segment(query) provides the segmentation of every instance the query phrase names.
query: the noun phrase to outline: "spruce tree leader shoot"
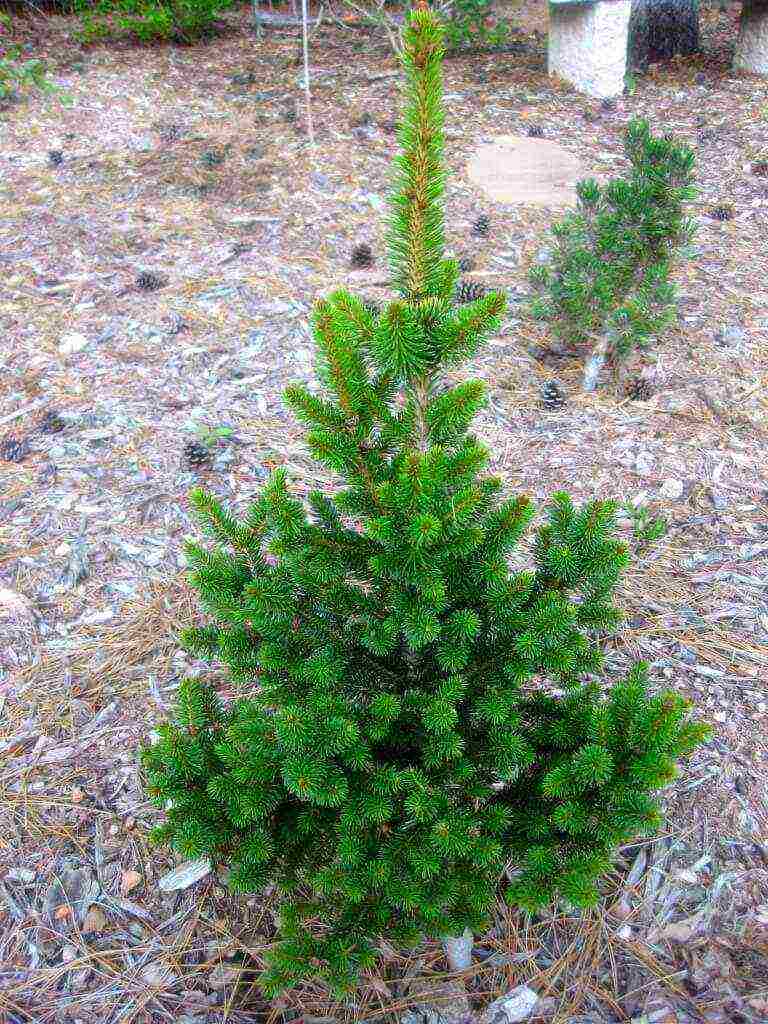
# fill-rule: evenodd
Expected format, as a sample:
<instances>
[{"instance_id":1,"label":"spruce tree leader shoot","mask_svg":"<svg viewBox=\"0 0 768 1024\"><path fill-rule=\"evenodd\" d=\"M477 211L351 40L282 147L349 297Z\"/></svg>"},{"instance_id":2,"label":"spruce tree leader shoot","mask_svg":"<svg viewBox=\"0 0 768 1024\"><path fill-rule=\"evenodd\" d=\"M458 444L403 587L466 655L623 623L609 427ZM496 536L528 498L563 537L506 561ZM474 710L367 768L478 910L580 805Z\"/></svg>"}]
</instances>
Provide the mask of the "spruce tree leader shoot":
<instances>
[{"instance_id":1,"label":"spruce tree leader shoot","mask_svg":"<svg viewBox=\"0 0 768 1024\"><path fill-rule=\"evenodd\" d=\"M707 730L689 720L686 702L671 692L649 698L642 664L603 696L596 681L603 665L599 641L620 619L611 597L628 552L613 536L614 505L599 500L577 509L565 492L552 497L547 522L538 529L528 570L516 548L535 513L529 498L503 496L501 480L486 473L490 453L469 430L486 397L480 381L446 384L445 371L467 359L500 323L505 299L495 292L458 306L454 299L458 265L444 256L441 28L435 15L422 6L410 14L403 41L407 89L389 237L390 262L399 295L378 314L343 290L318 303L314 317L323 392L292 385L285 400L308 427L307 442L315 458L342 482L329 492L314 491L305 505L289 494L285 472L279 469L240 521L202 490L193 493L194 507L216 546L188 545L193 581L214 624L186 632L188 650L226 664L244 696L226 704L200 679L182 684L177 714L144 755L149 791L166 816L157 836L188 858L206 857L229 866L231 887L252 894L276 884L280 900L280 937L261 985L268 995L317 977L342 992L375 960L378 936L399 944L440 936L460 966L471 934L484 931L500 891L512 904L533 912L559 896L577 907L594 904L614 847L660 821L652 792L673 778L676 758L691 751Z\"/></svg>"}]
</instances>

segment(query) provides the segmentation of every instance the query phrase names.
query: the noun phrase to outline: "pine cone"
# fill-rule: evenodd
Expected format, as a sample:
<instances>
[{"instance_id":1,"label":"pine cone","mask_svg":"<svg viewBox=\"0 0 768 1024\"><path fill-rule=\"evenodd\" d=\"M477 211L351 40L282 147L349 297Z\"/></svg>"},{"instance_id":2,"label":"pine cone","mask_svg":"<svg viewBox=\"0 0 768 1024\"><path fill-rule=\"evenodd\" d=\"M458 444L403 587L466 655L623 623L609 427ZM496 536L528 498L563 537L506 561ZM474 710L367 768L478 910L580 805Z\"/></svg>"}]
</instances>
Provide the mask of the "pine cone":
<instances>
[{"instance_id":1,"label":"pine cone","mask_svg":"<svg viewBox=\"0 0 768 1024\"><path fill-rule=\"evenodd\" d=\"M461 273L471 272L475 268L476 262L471 256L465 255L458 258L458 268Z\"/></svg>"},{"instance_id":2,"label":"pine cone","mask_svg":"<svg viewBox=\"0 0 768 1024\"><path fill-rule=\"evenodd\" d=\"M64 160L64 156L62 151L58 150L49 150L48 155L49 163L55 167L60 166Z\"/></svg>"},{"instance_id":3,"label":"pine cone","mask_svg":"<svg viewBox=\"0 0 768 1024\"><path fill-rule=\"evenodd\" d=\"M26 439L13 436L8 436L0 444L0 460L8 462L21 462L30 453L29 445Z\"/></svg>"},{"instance_id":4,"label":"pine cone","mask_svg":"<svg viewBox=\"0 0 768 1024\"><path fill-rule=\"evenodd\" d=\"M188 465L192 467L197 467L208 466L212 460L212 454L209 448L204 445L194 441L191 441L185 444L183 451L184 457Z\"/></svg>"},{"instance_id":5,"label":"pine cone","mask_svg":"<svg viewBox=\"0 0 768 1024\"><path fill-rule=\"evenodd\" d=\"M479 237L483 237L484 238L488 236L490 231L490 218L486 215L480 215L474 223L473 228L473 234Z\"/></svg>"},{"instance_id":6,"label":"pine cone","mask_svg":"<svg viewBox=\"0 0 768 1024\"><path fill-rule=\"evenodd\" d=\"M351 256L351 264L353 268L370 268L374 262L371 246L366 243L362 243L353 248Z\"/></svg>"},{"instance_id":7,"label":"pine cone","mask_svg":"<svg viewBox=\"0 0 768 1024\"><path fill-rule=\"evenodd\" d=\"M377 317L381 314L382 310L381 306L377 303L373 301L365 300L362 302L363 306L372 316Z\"/></svg>"},{"instance_id":8,"label":"pine cone","mask_svg":"<svg viewBox=\"0 0 768 1024\"><path fill-rule=\"evenodd\" d=\"M214 150L210 150L203 153L201 157L201 161L205 166L212 167L220 165L224 163L225 157L221 152Z\"/></svg>"},{"instance_id":9,"label":"pine cone","mask_svg":"<svg viewBox=\"0 0 768 1024\"><path fill-rule=\"evenodd\" d=\"M727 204L724 204L713 207L710 211L710 218L720 221L727 221L734 218L734 211L733 206Z\"/></svg>"},{"instance_id":10,"label":"pine cone","mask_svg":"<svg viewBox=\"0 0 768 1024\"><path fill-rule=\"evenodd\" d=\"M168 122L159 125L157 131L162 142L171 143L176 141L183 135L183 129L178 123Z\"/></svg>"},{"instance_id":11,"label":"pine cone","mask_svg":"<svg viewBox=\"0 0 768 1024\"><path fill-rule=\"evenodd\" d=\"M761 159L752 163L751 168L752 174L756 176L765 178L768 177L768 159Z\"/></svg>"},{"instance_id":12,"label":"pine cone","mask_svg":"<svg viewBox=\"0 0 768 1024\"><path fill-rule=\"evenodd\" d=\"M162 277L151 271L144 271L137 276L136 285L141 291L155 291L163 287L166 283Z\"/></svg>"},{"instance_id":13,"label":"pine cone","mask_svg":"<svg viewBox=\"0 0 768 1024\"><path fill-rule=\"evenodd\" d=\"M242 73L237 73L231 77L230 81L235 85L243 86L256 84L259 80L259 77L253 72L246 72Z\"/></svg>"},{"instance_id":14,"label":"pine cone","mask_svg":"<svg viewBox=\"0 0 768 1024\"><path fill-rule=\"evenodd\" d=\"M462 279L459 283L456 290L456 302L459 304L465 304L476 301L488 293L485 286L478 282Z\"/></svg>"},{"instance_id":15,"label":"pine cone","mask_svg":"<svg viewBox=\"0 0 768 1024\"><path fill-rule=\"evenodd\" d=\"M362 111L352 116L350 120L350 128L368 128L374 124L374 119L370 113L366 111Z\"/></svg>"},{"instance_id":16,"label":"pine cone","mask_svg":"<svg viewBox=\"0 0 768 1024\"><path fill-rule=\"evenodd\" d=\"M543 405L548 409L554 410L560 408L566 404L566 398L559 385L556 380L549 380L543 387L541 391L541 400Z\"/></svg>"},{"instance_id":17,"label":"pine cone","mask_svg":"<svg viewBox=\"0 0 768 1024\"><path fill-rule=\"evenodd\" d=\"M67 425L56 410L48 410L41 419L39 423L39 429L42 434L53 434L58 433L64 430Z\"/></svg>"},{"instance_id":18,"label":"pine cone","mask_svg":"<svg viewBox=\"0 0 768 1024\"><path fill-rule=\"evenodd\" d=\"M634 401L647 401L654 395L654 389L647 379L640 377L635 377L628 381L625 386L625 393L626 397Z\"/></svg>"},{"instance_id":19,"label":"pine cone","mask_svg":"<svg viewBox=\"0 0 768 1024\"><path fill-rule=\"evenodd\" d=\"M532 138L543 138L545 134L543 128L539 125L529 125L527 131L527 135Z\"/></svg>"}]
</instances>

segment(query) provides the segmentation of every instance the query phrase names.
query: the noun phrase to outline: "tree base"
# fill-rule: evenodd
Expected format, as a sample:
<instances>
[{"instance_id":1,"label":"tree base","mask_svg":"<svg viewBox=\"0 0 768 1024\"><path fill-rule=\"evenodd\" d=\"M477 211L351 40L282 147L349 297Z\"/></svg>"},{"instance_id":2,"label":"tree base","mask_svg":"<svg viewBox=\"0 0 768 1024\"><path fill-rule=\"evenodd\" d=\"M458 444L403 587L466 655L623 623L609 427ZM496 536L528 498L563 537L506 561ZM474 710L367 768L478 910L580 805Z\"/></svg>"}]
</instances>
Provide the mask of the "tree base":
<instances>
[{"instance_id":1,"label":"tree base","mask_svg":"<svg viewBox=\"0 0 768 1024\"><path fill-rule=\"evenodd\" d=\"M629 29L629 63L631 67L642 67L652 62L667 60L677 55L687 55L697 52L700 47L698 8L697 0L634 0Z\"/></svg>"},{"instance_id":2,"label":"tree base","mask_svg":"<svg viewBox=\"0 0 768 1024\"><path fill-rule=\"evenodd\" d=\"M734 68L768 77L768 0L745 0L742 10L738 40L734 60Z\"/></svg>"}]
</instances>

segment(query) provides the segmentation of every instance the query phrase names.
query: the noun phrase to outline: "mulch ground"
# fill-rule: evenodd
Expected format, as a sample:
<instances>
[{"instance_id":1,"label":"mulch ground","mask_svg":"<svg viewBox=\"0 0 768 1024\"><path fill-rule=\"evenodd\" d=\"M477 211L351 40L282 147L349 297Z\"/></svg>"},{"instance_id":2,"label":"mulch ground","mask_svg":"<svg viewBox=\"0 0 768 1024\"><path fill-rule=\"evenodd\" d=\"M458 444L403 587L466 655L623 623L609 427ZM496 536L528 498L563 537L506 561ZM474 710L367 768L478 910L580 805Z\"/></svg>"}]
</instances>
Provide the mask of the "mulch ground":
<instances>
[{"instance_id":1,"label":"mulch ground","mask_svg":"<svg viewBox=\"0 0 768 1024\"><path fill-rule=\"evenodd\" d=\"M288 467L299 493L326 481L304 452L299 431L279 400L285 383L313 375L307 316L317 295L345 283L373 300L387 296L383 217L398 100L396 67L383 36L326 20L311 38L313 148L309 143L296 32L271 29L256 41L244 9L231 13L223 37L191 48L77 45L71 18L34 19L20 30L35 54L46 56L72 104L34 94L0 113L0 443L9 459L0 466L0 1021L136 1022L396 1020L417 1003L456 1003L437 944L406 952L383 947L381 966L344 1005L312 986L266 1005L256 984L260 959L275 931L269 898L232 899L215 874L167 893L158 884L175 862L146 841L154 817L141 792L135 750L172 706L180 678L203 668L178 651L175 636L198 612L184 582L182 540L191 530L186 494L199 481L242 507L276 464ZM492 400L479 425L510 488L540 500L565 485L578 499L613 496L666 516L670 530L647 549L622 525L638 556L621 589L628 621L611 646L611 674L639 656L650 660L654 680L689 694L716 731L668 793L668 831L624 851L599 913L523 921L502 907L464 982L473 1008L524 982L541 995L534 1020L756 1022L768 1019L768 810L765 802L768 641L768 510L766 360L768 349L768 179L751 172L768 147L768 82L729 70L738 6L706 9L703 54L636 76L631 92L608 109L546 79L544 5L514 14L520 29L508 53L458 56L446 62L449 239L455 253L473 262L472 279L510 291L510 315L471 369L488 383ZM545 352L547 337L523 312L528 268L546 242L551 211L490 204L464 176L476 145L538 125L602 178L622 170L622 128L635 114L695 145L698 155L697 254L679 268L680 322L642 365L655 393L645 403L625 399L609 381L592 397L579 393L579 363ZM542 405L541 387L556 377L569 401L554 411ZM363 241L374 250L373 269L351 270L349 253ZM472 235L480 213L492 220L488 239ZM184 447L202 444L204 463L191 466ZM709 212L730 203L734 218L719 222ZM155 290L138 287L141 273L156 274Z\"/></svg>"}]
</instances>

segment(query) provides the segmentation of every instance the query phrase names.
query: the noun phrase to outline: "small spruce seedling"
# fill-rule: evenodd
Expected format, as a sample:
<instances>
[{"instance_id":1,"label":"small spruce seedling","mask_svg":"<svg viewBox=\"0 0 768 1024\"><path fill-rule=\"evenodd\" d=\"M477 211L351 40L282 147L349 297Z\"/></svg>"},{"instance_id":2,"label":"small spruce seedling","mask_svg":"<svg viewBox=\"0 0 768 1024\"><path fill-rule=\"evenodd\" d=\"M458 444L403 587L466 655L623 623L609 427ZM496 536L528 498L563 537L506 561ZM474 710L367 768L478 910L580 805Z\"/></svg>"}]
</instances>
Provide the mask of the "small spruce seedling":
<instances>
[{"instance_id":1,"label":"small spruce seedling","mask_svg":"<svg viewBox=\"0 0 768 1024\"><path fill-rule=\"evenodd\" d=\"M527 496L504 496L502 480L487 473L490 453L470 430L486 392L480 381L448 382L446 371L472 356L499 324L506 300L497 291L457 304L458 263L445 257L442 203L443 181L442 33L435 15L423 7L410 13L403 38L407 92L389 231L389 258L398 296L379 311L342 289L319 302L313 316L323 390L291 385L285 400L307 427L311 454L341 482L300 502L280 468L240 520L202 489L193 492L193 506L216 545L188 544L192 580L213 623L184 634L190 652L226 663L241 697L224 703L201 678L182 683L177 713L143 755L148 789L166 817L156 836L187 858L207 857L228 867L231 888L253 894L273 885L280 900L280 933L260 985L267 996L317 977L343 992L374 962L378 937L405 944L427 936L443 938L454 966L467 952L466 932L483 932L499 895L530 912L560 897L577 906L593 905L615 846L660 822L653 792L674 777L676 759L692 750L704 733L676 693L648 696L642 664L605 693L596 682L602 667L600 640L620 619L611 596L629 552L613 535L615 506L598 500L578 509L565 492L554 495L525 567L518 545L535 513Z\"/></svg>"},{"instance_id":2,"label":"small spruce seedling","mask_svg":"<svg viewBox=\"0 0 768 1024\"><path fill-rule=\"evenodd\" d=\"M685 204L695 198L698 190L692 185L695 158L692 149L667 137L653 137L646 122L635 118L626 129L625 149L631 164L630 176L613 180L603 187L590 178L577 184L578 208L552 227L555 246L551 264L535 266L530 277L539 294L531 307L534 316L550 323L555 334L564 341L590 349L583 380L585 391L595 390L605 362L618 363L636 349L647 349L675 318L675 289L670 277L673 257L693 236L693 224L685 215Z\"/></svg>"}]
</instances>

